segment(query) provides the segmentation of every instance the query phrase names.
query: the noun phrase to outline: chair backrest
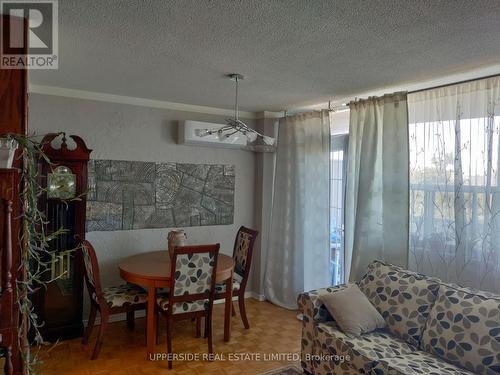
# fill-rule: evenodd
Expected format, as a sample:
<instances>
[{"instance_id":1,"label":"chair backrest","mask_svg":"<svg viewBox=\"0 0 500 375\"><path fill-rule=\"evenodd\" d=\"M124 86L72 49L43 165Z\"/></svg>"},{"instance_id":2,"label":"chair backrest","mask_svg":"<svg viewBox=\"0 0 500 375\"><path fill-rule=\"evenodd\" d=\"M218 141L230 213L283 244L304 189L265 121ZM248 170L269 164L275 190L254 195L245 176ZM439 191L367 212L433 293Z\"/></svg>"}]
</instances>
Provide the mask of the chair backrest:
<instances>
[{"instance_id":1,"label":"chair backrest","mask_svg":"<svg viewBox=\"0 0 500 375\"><path fill-rule=\"evenodd\" d=\"M183 313L200 310L200 307L207 302L210 309L213 303L215 291L215 280L217 263L220 245L214 244L212 245L188 246L174 248L172 256L171 269L172 281L169 296L169 311L174 314Z\"/></svg>"},{"instance_id":2,"label":"chair backrest","mask_svg":"<svg viewBox=\"0 0 500 375\"><path fill-rule=\"evenodd\" d=\"M80 242L80 247L82 255L85 271L85 279L90 298L98 302L98 296L100 296L102 291L101 288L100 276L99 267L96 255L95 250L89 241L85 240Z\"/></svg>"},{"instance_id":3,"label":"chair backrest","mask_svg":"<svg viewBox=\"0 0 500 375\"><path fill-rule=\"evenodd\" d=\"M238 230L234 245L233 256L235 263L235 273L242 277L242 287L246 286L245 285L249 275L252 257L255 240L259 232L242 226Z\"/></svg>"}]
</instances>

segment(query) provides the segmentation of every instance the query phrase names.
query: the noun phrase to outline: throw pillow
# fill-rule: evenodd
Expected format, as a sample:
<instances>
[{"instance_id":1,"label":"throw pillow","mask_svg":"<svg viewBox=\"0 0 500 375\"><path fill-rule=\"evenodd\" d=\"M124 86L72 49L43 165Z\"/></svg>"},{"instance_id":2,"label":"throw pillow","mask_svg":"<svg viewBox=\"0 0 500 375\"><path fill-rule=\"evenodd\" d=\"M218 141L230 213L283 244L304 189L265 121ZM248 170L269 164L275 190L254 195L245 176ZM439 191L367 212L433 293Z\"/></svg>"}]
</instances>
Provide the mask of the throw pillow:
<instances>
[{"instance_id":1,"label":"throw pillow","mask_svg":"<svg viewBox=\"0 0 500 375\"><path fill-rule=\"evenodd\" d=\"M356 284L349 284L347 288L334 293L330 293L319 295L326 308L335 320L340 329L348 336L359 336L364 333L368 333L380 328L384 328L386 325L385 320L362 292Z\"/></svg>"}]
</instances>

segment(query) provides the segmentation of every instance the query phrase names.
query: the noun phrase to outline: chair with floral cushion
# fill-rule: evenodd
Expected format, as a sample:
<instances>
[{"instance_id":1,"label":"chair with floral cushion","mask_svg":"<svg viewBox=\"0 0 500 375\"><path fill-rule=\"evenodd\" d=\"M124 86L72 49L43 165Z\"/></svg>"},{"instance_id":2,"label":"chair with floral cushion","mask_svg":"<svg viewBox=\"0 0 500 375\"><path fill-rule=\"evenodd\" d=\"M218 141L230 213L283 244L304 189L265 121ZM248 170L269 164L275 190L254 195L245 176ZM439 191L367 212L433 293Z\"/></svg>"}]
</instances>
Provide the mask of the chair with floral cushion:
<instances>
[{"instance_id":1,"label":"chair with floral cushion","mask_svg":"<svg viewBox=\"0 0 500 375\"><path fill-rule=\"evenodd\" d=\"M213 354L212 337L212 310L215 293L215 277L220 244L208 245L177 247L172 251L171 272L172 278L169 296L157 296L157 309L167 318L167 338L168 368L172 369L172 329L174 320L189 319L196 319L198 323L201 318L205 317L205 335L208 339L208 353ZM200 327L197 323L197 332Z\"/></svg>"},{"instance_id":2,"label":"chair with floral cushion","mask_svg":"<svg viewBox=\"0 0 500 375\"><path fill-rule=\"evenodd\" d=\"M107 328L109 317L111 315L125 312L127 317L127 327L132 330L134 326L134 311L146 309L148 295L141 287L130 284L127 284L105 288L101 287L99 267L94 248L88 241L84 240L80 245L85 268L85 279L88 292L90 297L91 307L87 326L82 340L82 344L87 344L94 325L97 311L99 311L101 319L101 323L91 359L93 360L97 358L102 345L104 334Z\"/></svg>"},{"instance_id":3,"label":"chair with floral cushion","mask_svg":"<svg viewBox=\"0 0 500 375\"><path fill-rule=\"evenodd\" d=\"M245 301L244 295L249 275L253 251L255 240L259 232L242 226L238 230L234 245L233 256L235 263L233 278L233 296L238 296L238 302L241 318L246 329L250 328L246 314ZM216 299L223 299L226 295L226 283L218 283L216 286ZM234 316L234 307L232 310Z\"/></svg>"}]
</instances>

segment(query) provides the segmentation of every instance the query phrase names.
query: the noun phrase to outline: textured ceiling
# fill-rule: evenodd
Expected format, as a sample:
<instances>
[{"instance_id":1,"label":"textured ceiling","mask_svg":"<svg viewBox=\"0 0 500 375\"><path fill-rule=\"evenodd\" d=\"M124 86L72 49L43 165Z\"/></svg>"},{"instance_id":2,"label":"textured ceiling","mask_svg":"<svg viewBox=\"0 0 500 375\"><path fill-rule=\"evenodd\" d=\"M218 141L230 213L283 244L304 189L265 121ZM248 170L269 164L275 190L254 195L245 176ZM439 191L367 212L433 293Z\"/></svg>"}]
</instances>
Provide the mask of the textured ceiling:
<instances>
[{"instance_id":1,"label":"textured ceiling","mask_svg":"<svg viewBox=\"0 0 500 375\"><path fill-rule=\"evenodd\" d=\"M369 1L357 0L171 0L60 0L59 5L59 71L32 71L29 78L32 83L230 109L234 95L232 83L224 79L225 73L240 72L249 78L241 84L241 109L250 111L279 110L347 96L385 86L433 78L500 63L500 0L373 0Z\"/></svg>"}]
</instances>

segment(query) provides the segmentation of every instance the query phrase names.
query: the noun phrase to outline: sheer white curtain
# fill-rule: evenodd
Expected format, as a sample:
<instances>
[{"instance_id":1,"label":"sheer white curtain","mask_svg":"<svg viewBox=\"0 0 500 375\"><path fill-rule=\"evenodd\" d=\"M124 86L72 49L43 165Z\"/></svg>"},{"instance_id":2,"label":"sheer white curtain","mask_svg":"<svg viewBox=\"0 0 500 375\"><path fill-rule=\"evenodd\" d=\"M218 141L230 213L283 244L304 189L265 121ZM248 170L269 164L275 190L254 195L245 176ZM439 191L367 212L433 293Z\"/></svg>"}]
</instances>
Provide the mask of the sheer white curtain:
<instances>
[{"instance_id":1,"label":"sheer white curtain","mask_svg":"<svg viewBox=\"0 0 500 375\"><path fill-rule=\"evenodd\" d=\"M271 225L264 285L266 298L276 304L289 309L297 309L296 299L300 292L330 285L329 258L329 172L330 138L328 113L324 111L307 113L283 118L279 124L279 128Z\"/></svg>"},{"instance_id":2,"label":"sheer white curtain","mask_svg":"<svg viewBox=\"0 0 500 375\"><path fill-rule=\"evenodd\" d=\"M368 264L375 259L385 260L406 267L408 251L408 120L406 93L398 93L350 103L350 118L345 211L345 280L359 280L364 273Z\"/></svg>"},{"instance_id":3,"label":"sheer white curtain","mask_svg":"<svg viewBox=\"0 0 500 375\"><path fill-rule=\"evenodd\" d=\"M410 243L409 262L412 269L449 281L500 293L500 152L500 78L496 77L417 93L409 95L410 173Z\"/></svg>"}]
</instances>

